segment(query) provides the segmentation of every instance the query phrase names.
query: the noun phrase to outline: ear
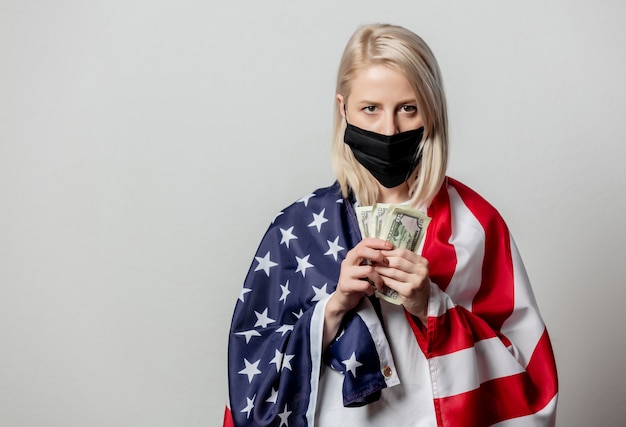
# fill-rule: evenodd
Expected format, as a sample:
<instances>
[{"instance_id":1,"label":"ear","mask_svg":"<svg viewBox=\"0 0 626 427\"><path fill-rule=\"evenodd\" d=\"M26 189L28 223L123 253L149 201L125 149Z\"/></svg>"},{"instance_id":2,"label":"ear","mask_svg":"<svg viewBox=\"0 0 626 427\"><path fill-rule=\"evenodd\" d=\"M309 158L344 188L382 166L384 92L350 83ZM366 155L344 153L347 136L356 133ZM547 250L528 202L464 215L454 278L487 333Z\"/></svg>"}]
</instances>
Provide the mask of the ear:
<instances>
[{"instance_id":1,"label":"ear","mask_svg":"<svg viewBox=\"0 0 626 427\"><path fill-rule=\"evenodd\" d=\"M336 96L336 100L338 104L338 106L340 113L345 120L345 113L346 109L343 96L341 94L337 94Z\"/></svg>"}]
</instances>

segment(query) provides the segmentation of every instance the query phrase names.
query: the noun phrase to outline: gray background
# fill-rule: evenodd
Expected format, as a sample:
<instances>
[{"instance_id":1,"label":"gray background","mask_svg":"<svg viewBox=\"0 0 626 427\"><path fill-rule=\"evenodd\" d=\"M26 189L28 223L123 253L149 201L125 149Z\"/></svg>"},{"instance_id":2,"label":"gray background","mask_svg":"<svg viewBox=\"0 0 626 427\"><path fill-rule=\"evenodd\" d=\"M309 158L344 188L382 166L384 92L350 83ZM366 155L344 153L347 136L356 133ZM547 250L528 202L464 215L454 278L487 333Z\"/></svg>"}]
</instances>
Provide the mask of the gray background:
<instances>
[{"instance_id":1,"label":"gray background","mask_svg":"<svg viewBox=\"0 0 626 427\"><path fill-rule=\"evenodd\" d=\"M555 347L560 377L559 426L622 426L626 415L624 248L626 203L624 126L626 113L625 3L617 1L332 1L74 1L0 1L0 425L4 427L219 426L226 397L226 342L231 313L243 280L265 228L278 210L310 191L333 182L329 159L334 80L340 53L356 25L379 21L403 24L426 38L441 63L448 95L451 129L451 162L448 174L475 188L501 211L518 242Z\"/></svg>"}]
</instances>

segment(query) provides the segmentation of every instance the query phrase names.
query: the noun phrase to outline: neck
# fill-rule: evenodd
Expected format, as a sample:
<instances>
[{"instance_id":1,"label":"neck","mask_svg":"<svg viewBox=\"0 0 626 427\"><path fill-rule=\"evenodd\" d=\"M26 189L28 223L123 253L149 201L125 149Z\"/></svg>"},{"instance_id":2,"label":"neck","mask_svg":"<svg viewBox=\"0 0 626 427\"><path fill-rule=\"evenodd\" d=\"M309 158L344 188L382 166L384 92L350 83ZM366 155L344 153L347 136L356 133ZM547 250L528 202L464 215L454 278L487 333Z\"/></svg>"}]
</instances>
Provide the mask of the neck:
<instances>
[{"instance_id":1,"label":"neck","mask_svg":"<svg viewBox=\"0 0 626 427\"><path fill-rule=\"evenodd\" d=\"M409 200L409 187L407 181L398 186L391 188L387 188L378 183L379 190L378 193L378 203L403 203Z\"/></svg>"}]
</instances>

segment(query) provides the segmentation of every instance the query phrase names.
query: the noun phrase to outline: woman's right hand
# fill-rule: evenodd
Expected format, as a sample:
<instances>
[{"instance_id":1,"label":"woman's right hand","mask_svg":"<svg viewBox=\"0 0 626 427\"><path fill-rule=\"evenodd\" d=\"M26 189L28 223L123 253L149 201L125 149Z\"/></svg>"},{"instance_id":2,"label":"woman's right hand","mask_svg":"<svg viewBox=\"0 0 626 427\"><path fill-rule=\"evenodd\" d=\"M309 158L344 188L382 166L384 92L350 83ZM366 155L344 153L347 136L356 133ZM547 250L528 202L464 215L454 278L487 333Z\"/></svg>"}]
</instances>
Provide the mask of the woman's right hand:
<instances>
[{"instance_id":1,"label":"woman's right hand","mask_svg":"<svg viewBox=\"0 0 626 427\"><path fill-rule=\"evenodd\" d=\"M392 250L393 244L376 238L365 238L349 251L341 264L340 274L336 290L331 296L326 306L323 342L324 350L335 337L344 315L356 306L363 297L372 295L375 290L383 286L382 278L375 272L373 265L379 264L386 265L388 261L382 254L382 250Z\"/></svg>"}]
</instances>

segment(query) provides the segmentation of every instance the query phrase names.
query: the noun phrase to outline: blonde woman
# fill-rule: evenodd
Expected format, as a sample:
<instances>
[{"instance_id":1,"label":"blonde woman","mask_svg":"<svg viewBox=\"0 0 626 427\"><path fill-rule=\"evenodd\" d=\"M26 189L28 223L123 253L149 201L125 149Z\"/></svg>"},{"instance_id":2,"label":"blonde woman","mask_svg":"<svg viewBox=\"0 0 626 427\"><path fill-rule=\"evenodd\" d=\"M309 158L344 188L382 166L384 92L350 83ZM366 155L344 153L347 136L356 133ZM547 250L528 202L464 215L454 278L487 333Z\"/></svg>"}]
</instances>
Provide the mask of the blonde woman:
<instances>
[{"instance_id":1,"label":"blonde woman","mask_svg":"<svg viewBox=\"0 0 626 427\"><path fill-rule=\"evenodd\" d=\"M358 29L347 44L338 71L333 149L333 163L338 182L308 194L278 214L263 238L248 274L234 312L229 343L229 405L225 414L224 426L314 426L554 426L557 396L556 369L550 341L513 239L498 212L471 189L446 175L448 137L446 107L441 76L432 52L421 38L403 27L372 24ZM385 240L360 235L355 208L383 203L407 205L431 217L424 240L416 251L394 246ZM374 292L391 288L399 305L375 298Z\"/></svg>"}]
</instances>

